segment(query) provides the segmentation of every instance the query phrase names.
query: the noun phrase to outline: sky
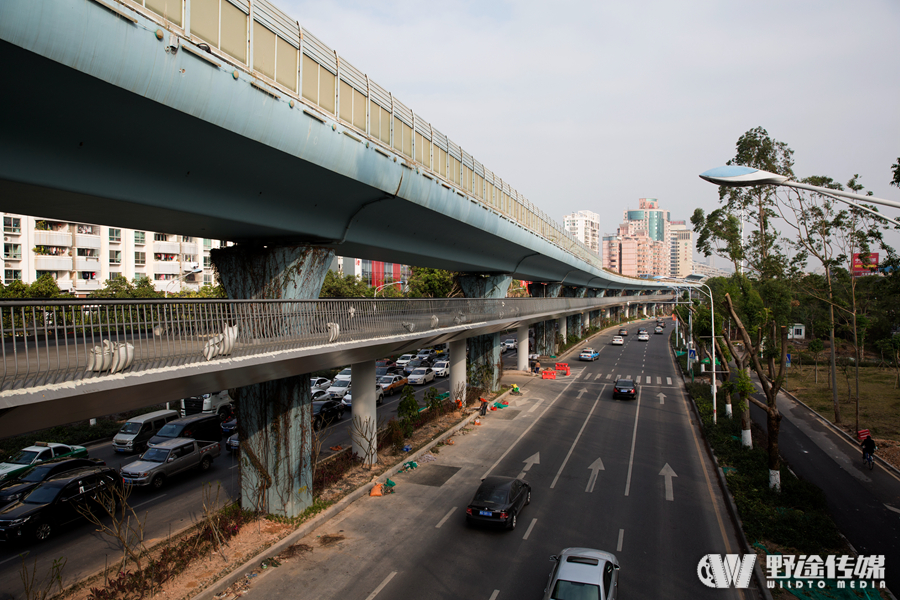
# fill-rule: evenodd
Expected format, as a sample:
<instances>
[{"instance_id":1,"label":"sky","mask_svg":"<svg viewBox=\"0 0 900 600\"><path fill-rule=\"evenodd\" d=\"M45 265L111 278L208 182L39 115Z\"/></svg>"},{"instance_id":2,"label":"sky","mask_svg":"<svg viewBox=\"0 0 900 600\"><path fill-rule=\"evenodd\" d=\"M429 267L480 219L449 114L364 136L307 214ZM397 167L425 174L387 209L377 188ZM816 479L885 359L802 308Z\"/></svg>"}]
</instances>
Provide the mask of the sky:
<instances>
[{"instance_id":1,"label":"sky","mask_svg":"<svg viewBox=\"0 0 900 600\"><path fill-rule=\"evenodd\" d=\"M900 151L900 4L897 0L715 1L469 1L418 2L410 0L274 0L276 6L484 164L557 221L579 209L601 214L601 233L614 233L626 208L637 208L638 198L657 198L674 220L688 220L697 207L707 212L718 207L718 188L698 178L699 174L734 157L736 141L747 131L759 126L794 150L795 176L825 175L845 184L854 174L877 197L900 202L900 189L889 186ZM882 208L884 213L900 219L900 209ZM888 238L900 249L900 233Z\"/></svg>"}]
</instances>

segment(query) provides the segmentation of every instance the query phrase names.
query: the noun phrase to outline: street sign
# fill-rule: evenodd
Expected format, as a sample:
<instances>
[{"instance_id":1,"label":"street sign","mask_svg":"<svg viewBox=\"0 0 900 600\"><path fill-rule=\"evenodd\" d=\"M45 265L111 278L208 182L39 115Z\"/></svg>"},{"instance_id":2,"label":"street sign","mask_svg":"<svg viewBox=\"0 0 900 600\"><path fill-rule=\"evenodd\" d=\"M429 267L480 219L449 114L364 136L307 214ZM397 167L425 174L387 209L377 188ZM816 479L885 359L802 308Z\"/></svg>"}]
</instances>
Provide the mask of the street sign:
<instances>
[{"instance_id":1,"label":"street sign","mask_svg":"<svg viewBox=\"0 0 900 600\"><path fill-rule=\"evenodd\" d=\"M696 350L694 349L689 349L688 352L688 356L690 360L696 360Z\"/></svg>"},{"instance_id":2,"label":"street sign","mask_svg":"<svg viewBox=\"0 0 900 600\"><path fill-rule=\"evenodd\" d=\"M786 356L786 366L789 367L791 366L791 354L788 353Z\"/></svg>"}]
</instances>

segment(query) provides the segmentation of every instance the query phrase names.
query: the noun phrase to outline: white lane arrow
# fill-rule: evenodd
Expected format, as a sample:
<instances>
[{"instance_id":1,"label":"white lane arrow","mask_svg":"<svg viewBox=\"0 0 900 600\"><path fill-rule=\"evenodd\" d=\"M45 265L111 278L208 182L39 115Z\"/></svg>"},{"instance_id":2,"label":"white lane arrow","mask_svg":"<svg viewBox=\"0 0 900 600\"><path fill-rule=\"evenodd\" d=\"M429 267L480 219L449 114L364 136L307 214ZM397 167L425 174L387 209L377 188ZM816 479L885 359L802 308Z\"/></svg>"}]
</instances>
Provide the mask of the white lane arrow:
<instances>
[{"instance_id":1,"label":"white lane arrow","mask_svg":"<svg viewBox=\"0 0 900 600\"><path fill-rule=\"evenodd\" d=\"M585 393L588 393L588 390L586 389L581 389L578 394L576 399L580 399Z\"/></svg>"},{"instance_id":2,"label":"white lane arrow","mask_svg":"<svg viewBox=\"0 0 900 600\"><path fill-rule=\"evenodd\" d=\"M657 396L659 398L660 404L664 404L664 401L666 397L665 394L664 394L660 392Z\"/></svg>"},{"instance_id":3,"label":"white lane arrow","mask_svg":"<svg viewBox=\"0 0 900 600\"><path fill-rule=\"evenodd\" d=\"M520 479L524 478L527 471L535 464L540 464L539 452L533 455L525 460L525 466L522 471L518 476L519 480Z\"/></svg>"},{"instance_id":4,"label":"white lane arrow","mask_svg":"<svg viewBox=\"0 0 900 600\"><path fill-rule=\"evenodd\" d=\"M665 477L665 495L667 501L673 501L674 499L672 478L677 476L677 475L667 462L659 474Z\"/></svg>"},{"instance_id":5,"label":"white lane arrow","mask_svg":"<svg viewBox=\"0 0 900 600\"><path fill-rule=\"evenodd\" d=\"M598 457L588 468L592 471L585 491L589 493L593 491L596 482L600 471L605 469L603 464L601 458Z\"/></svg>"}]
</instances>

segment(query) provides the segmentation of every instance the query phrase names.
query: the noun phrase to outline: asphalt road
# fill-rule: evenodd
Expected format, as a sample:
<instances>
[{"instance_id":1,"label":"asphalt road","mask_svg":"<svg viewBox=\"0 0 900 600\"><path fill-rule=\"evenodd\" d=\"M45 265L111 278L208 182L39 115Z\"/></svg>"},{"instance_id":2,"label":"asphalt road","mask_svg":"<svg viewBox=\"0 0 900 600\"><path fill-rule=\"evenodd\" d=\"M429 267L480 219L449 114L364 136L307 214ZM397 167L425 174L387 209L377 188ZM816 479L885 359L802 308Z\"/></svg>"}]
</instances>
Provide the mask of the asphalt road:
<instances>
[{"instance_id":1,"label":"asphalt road","mask_svg":"<svg viewBox=\"0 0 900 600\"><path fill-rule=\"evenodd\" d=\"M197 522L202 514L203 489L208 483L213 497L218 492L223 503L239 496L239 458L225 451L223 443L222 453L209 471L203 474L193 471L168 480L165 487L158 491L136 489L129 500L145 523L145 538L150 544ZM8 600L25 598L20 574L23 552L30 568L37 562L38 574L46 573L56 558L65 557L66 563L63 573L64 584L69 585L103 568L108 560L111 564L121 557L121 552L114 543L95 531L88 523L84 522L58 532L48 542L24 544L0 544L0 600ZM352 420L348 411L343 419L321 433L326 436L323 456L331 453L328 447L339 445L350 446L350 425ZM137 459L136 455L115 454L110 442L89 447L89 456L101 459L117 469ZM378 410L379 418L387 419L396 414L400 393L386 397ZM426 389L433 387L442 392L448 389L448 378L440 378L433 382L416 388L416 397L421 401Z\"/></svg>"},{"instance_id":2,"label":"asphalt road","mask_svg":"<svg viewBox=\"0 0 900 600\"><path fill-rule=\"evenodd\" d=\"M739 553L737 542L715 479L682 393L664 335L651 335L649 342L637 342L634 335L643 322L630 326L626 346L609 346L612 331L592 343L601 350L599 361L585 364L571 359L572 375L554 381L507 373L504 382L518 383L524 392L508 408L490 413L485 422L440 451L436 461L424 463L416 470L394 477L397 492L383 498L363 498L301 540L311 551L259 576L244 598L256 600L279 598L391 599L466 598L540 598L552 565L547 558L565 547L586 546L615 552L621 564L619 591L622 598L740 598L743 591L706 589L696 576L699 559L707 553ZM533 488L532 503L521 512L516 531L496 531L467 527L464 511L481 478L488 474L522 476ZM637 401L612 400L612 383L618 375L642 378ZM321 542L326 533L344 538L328 546Z\"/></svg>"}]
</instances>

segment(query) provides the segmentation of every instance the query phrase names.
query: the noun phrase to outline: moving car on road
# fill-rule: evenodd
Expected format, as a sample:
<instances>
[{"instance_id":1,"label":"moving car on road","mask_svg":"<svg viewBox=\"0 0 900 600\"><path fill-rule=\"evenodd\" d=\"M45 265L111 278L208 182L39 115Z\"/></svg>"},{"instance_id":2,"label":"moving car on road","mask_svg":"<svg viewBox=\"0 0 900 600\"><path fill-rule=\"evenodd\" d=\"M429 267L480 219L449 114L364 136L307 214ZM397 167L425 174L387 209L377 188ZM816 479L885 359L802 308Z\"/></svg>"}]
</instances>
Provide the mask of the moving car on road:
<instances>
[{"instance_id":1,"label":"moving car on road","mask_svg":"<svg viewBox=\"0 0 900 600\"><path fill-rule=\"evenodd\" d=\"M332 381L325 377L312 377L310 380L311 387L313 390L317 389L321 389L326 390L331 385Z\"/></svg>"},{"instance_id":2,"label":"moving car on road","mask_svg":"<svg viewBox=\"0 0 900 600\"><path fill-rule=\"evenodd\" d=\"M636 398L636 386L634 380L622 378L616 380L613 390L613 399L617 398L621 396L632 399Z\"/></svg>"},{"instance_id":3,"label":"moving car on road","mask_svg":"<svg viewBox=\"0 0 900 600\"><path fill-rule=\"evenodd\" d=\"M618 335L623 337L628 335L628 330L623 328L619 330Z\"/></svg>"},{"instance_id":4,"label":"moving car on road","mask_svg":"<svg viewBox=\"0 0 900 600\"><path fill-rule=\"evenodd\" d=\"M196 467L201 471L207 471L211 466L214 458L220 455L220 445L218 441L199 441L187 438L174 438L156 445L148 450L137 460L122 467L120 471L123 482L128 485L141 486L149 486L155 489L161 488L169 477Z\"/></svg>"},{"instance_id":5,"label":"moving car on road","mask_svg":"<svg viewBox=\"0 0 900 600\"><path fill-rule=\"evenodd\" d=\"M617 588L619 569L619 564L615 555L604 551L586 548L566 548L558 555L551 556L550 560L555 563L548 580L548 584L544 591L543 600L577 598L589 598L597 600L615 600L617 596Z\"/></svg>"},{"instance_id":6,"label":"moving car on road","mask_svg":"<svg viewBox=\"0 0 900 600\"><path fill-rule=\"evenodd\" d=\"M335 382L339 380L344 380L349 381L352 377L352 368L348 367L339 372L335 377Z\"/></svg>"},{"instance_id":7,"label":"moving car on road","mask_svg":"<svg viewBox=\"0 0 900 600\"><path fill-rule=\"evenodd\" d=\"M330 399L335 400L340 400L347 394L351 386L351 380L342 380L336 379L327 390Z\"/></svg>"},{"instance_id":8,"label":"moving car on road","mask_svg":"<svg viewBox=\"0 0 900 600\"><path fill-rule=\"evenodd\" d=\"M646 332L642 332L638 334L637 339L639 341L649 341L649 334Z\"/></svg>"},{"instance_id":9,"label":"moving car on road","mask_svg":"<svg viewBox=\"0 0 900 600\"><path fill-rule=\"evenodd\" d=\"M491 476L483 480L466 510L466 520L469 525L477 524L500 525L512 530L516 527L518 514L531 500L531 486L523 480L509 477Z\"/></svg>"},{"instance_id":10,"label":"moving car on road","mask_svg":"<svg viewBox=\"0 0 900 600\"><path fill-rule=\"evenodd\" d=\"M105 466L105 462L99 459L91 458L64 458L62 459L55 459L40 464L21 474L20 478L8 481L0 485L0 508L25 496L42 482L61 473L82 467Z\"/></svg>"},{"instance_id":11,"label":"moving car on road","mask_svg":"<svg viewBox=\"0 0 900 600\"><path fill-rule=\"evenodd\" d=\"M345 408L341 402L336 400L326 400L324 401L312 402L312 421L314 430L318 430L325 426L330 426L333 422L342 418Z\"/></svg>"},{"instance_id":12,"label":"moving car on road","mask_svg":"<svg viewBox=\"0 0 900 600\"><path fill-rule=\"evenodd\" d=\"M664 332L663 328L659 326L657 326L654 331L655 334L663 334Z\"/></svg>"},{"instance_id":13,"label":"moving car on road","mask_svg":"<svg viewBox=\"0 0 900 600\"><path fill-rule=\"evenodd\" d=\"M517 349L518 341L516 338L508 338L501 343L508 349Z\"/></svg>"},{"instance_id":14,"label":"moving car on road","mask_svg":"<svg viewBox=\"0 0 900 600\"><path fill-rule=\"evenodd\" d=\"M380 385L376 384L375 388L376 406L380 406L383 402L384 396L384 391ZM341 402L344 406L346 410L352 408L352 390L350 390L343 398Z\"/></svg>"},{"instance_id":15,"label":"moving car on road","mask_svg":"<svg viewBox=\"0 0 900 600\"><path fill-rule=\"evenodd\" d=\"M430 368L417 368L409 376L408 380L411 385L422 385L435 380L435 375L434 370Z\"/></svg>"},{"instance_id":16,"label":"moving car on road","mask_svg":"<svg viewBox=\"0 0 900 600\"><path fill-rule=\"evenodd\" d=\"M437 361L434 365L433 369L436 377L447 377L449 374L449 361Z\"/></svg>"},{"instance_id":17,"label":"moving car on road","mask_svg":"<svg viewBox=\"0 0 900 600\"><path fill-rule=\"evenodd\" d=\"M588 347L583 349L580 354L579 357L580 360L595 361L599 358L599 352L592 348Z\"/></svg>"},{"instance_id":18,"label":"moving car on road","mask_svg":"<svg viewBox=\"0 0 900 600\"><path fill-rule=\"evenodd\" d=\"M622 336L613 336L611 343L611 345L624 345L624 340Z\"/></svg>"},{"instance_id":19,"label":"moving car on road","mask_svg":"<svg viewBox=\"0 0 900 600\"><path fill-rule=\"evenodd\" d=\"M432 360L425 358L417 358L408 362L404 368L405 374L410 375L416 370L422 368L430 368L432 365Z\"/></svg>"},{"instance_id":20,"label":"moving car on road","mask_svg":"<svg viewBox=\"0 0 900 600\"><path fill-rule=\"evenodd\" d=\"M7 461L0 464L0 482L15 478L26 471L32 466L56 458L75 457L88 458L88 450L82 446L70 445L48 442L37 442L32 446L24 448Z\"/></svg>"},{"instance_id":21,"label":"moving car on road","mask_svg":"<svg viewBox=\"0 0 900 600\"><path fill-rule=\"evenodd\" d=\"M408 382L406 375L391 374L389 375L385 375L378 379L378 384L383 391L383 394L388 395L392 395L400 391Z\"/></svg>"},{"instance_id":22,"label":"moving car on road","mask_svg":"<svg viewBox=\"0 0 900 600\"><path fill-rule=\"evenodd\" d=\"M168 423L181 417L176 410L159 410L134 417L128 420L114 437L112 443L113 449L117 452L143 452L147 447L147 442L154 436Z\"/></svg>"},{"instance_id":23,"label":"moving car on road","mask_svg":"<svg viewBox=\"0 0 900 600\"><path fill-rule=\"evenodd\" d=\"M396 367L404 368L409 361L413 360L416 356L413 354L405 354L401 356L396 360Z\"/></svg>"}]
</instances>

